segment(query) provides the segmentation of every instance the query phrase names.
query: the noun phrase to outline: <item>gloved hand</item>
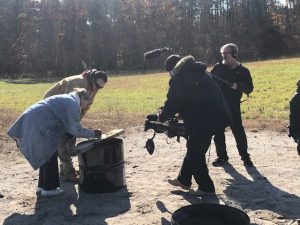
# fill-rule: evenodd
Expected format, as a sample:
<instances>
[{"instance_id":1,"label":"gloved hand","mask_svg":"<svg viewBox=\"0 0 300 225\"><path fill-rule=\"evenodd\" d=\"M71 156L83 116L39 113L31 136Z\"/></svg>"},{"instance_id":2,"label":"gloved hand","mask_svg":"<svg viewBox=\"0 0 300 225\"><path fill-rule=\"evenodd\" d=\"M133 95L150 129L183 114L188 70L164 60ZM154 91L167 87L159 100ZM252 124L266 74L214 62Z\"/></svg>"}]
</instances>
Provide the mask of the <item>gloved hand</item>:
<instances>
[{"instance_id":1,"label":"gloved hand","mask_svg":"<svg viewBox=\"0 0 300 225\"><path fill-rule=\"evenodd\" d=\"M97 129L99 130L94 130L95 134L95 138L101 138L102 134L101 130Z\"/></svg>"}]
</instances>

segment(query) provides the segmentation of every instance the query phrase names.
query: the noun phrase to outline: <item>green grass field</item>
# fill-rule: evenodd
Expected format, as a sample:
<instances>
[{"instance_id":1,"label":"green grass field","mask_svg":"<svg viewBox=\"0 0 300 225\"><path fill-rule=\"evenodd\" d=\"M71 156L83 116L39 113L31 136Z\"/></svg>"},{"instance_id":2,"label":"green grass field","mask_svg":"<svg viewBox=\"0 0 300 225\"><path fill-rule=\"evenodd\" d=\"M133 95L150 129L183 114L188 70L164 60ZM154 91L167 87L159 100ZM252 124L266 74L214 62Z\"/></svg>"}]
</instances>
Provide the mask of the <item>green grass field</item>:
<instances>
[{"instance_id":1,"label":"green grass field","mask_svg":"<svg viewBox=\"0 0 300 225\"><path fill-rule=\"evenodd\" d=\"M139 119L152 112L158 107L163 105L168 88L168 84L169 76L165 73L158 74L109 77L109 81L106 87L98 93L90 111L87 116L90 120L97 119L101 125L101 116L107 123L115 117L119 117L119 121L126 121L126 125L132 124L133 125L140 124L134 118ZM276 121L287 122L289 111L289 101L293 95L296 89L296 83L300 78L300 57L291 59L273 60L247 63L243 64L250 69L252 76L255 88L249 99L242 104L243 118L247 121ZM47 83L25 80L17 80L11 81L3 79L0 83L0 102L1 114L8 112L12 112L17 115L30 105L41 99L46 90L52 86L55 82Z\"/></svg>"}]
</instances>

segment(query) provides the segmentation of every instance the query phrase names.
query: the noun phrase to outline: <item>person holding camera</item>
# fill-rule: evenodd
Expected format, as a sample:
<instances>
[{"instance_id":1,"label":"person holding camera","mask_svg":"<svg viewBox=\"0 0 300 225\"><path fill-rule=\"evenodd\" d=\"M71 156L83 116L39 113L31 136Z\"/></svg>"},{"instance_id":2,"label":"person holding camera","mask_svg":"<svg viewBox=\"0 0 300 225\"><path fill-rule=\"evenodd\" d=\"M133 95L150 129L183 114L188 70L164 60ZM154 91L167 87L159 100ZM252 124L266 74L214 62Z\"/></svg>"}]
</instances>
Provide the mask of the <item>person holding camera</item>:
<instances>
[{"instance_id":1,"label":"person holding camera","mask_svg":"<svg viewBox=\"0 0 300 225\"><path fill-rule=\"evenodd\" d=\"M289 128L289 137L292 137L297 144L297 150L299 157L300 155L300 79L297 83L297 88L296 93L293 97L290 102L290 112L289 119L290 123Z\"/></svg>"},{"instance_id":2,"label":"person holding camera","mask_svg":"<svg viewBox=\"0 0 300 225\"><path fill-rule=\"evenodd\" d=\"M160 113L158 118L160 122L164 122L173 117L178 112L182 118L186 127L187 137L187 151L181 169L177 178L168 180L171 185L180 187L184 189L189 190L191 194L198 195L204 195L215 194L215 188L207 167L205 155L210 145L212 136L219 130L223 130L230 123L231 119L230 113L226 102L220 89L214 80L206 71L206 65L200 62L196 62L193 56L187 56L182 58L180 55L171 55L166 59L165 66L170 75L169 88L167 95L167 99ZM190 189L193 176L198 185L197 190Z\"/></svg>"},{"instance_id":3,"label":"person holding camera","mask_svg":"<svg viewBox=\"0 0 300 225\"><path fill-rule=\"evenodd\" d=\"M91 100L89 105L82 109L80 118L84 118L83 117L89 109L98 91L103 88L107 82L107 76L105 72L101 71L97 71L95 68L91 70L87 70L82 73L83 74L71 76L63 79L57 83L47 91L43 98L46 98L55 95L68 93L72 92L76 88L83 88L91 93ZM76 141L76 137L69 134L66 134L60 138L57 149L58 154L60 161L60 176L63 181L67 181L76 182L78 181L77 175L73 166L72 159L69 153L69 150L75 147Z\"/></svg>"},{"instance_id":4,"label":"person holding camera","mask_svg":"<svg viewBox=\"0 0 300 225\"><path fill-rule=\"evenodd\" d=\"M236 142L238 151L245 166L249 167L253 167L253 164L247 151L248 148L247 139L242 122L241 111L240 106L242 94L244 93L248 95L253 91L253 85L251 76L249 70L237 61L238 49L236 45L232 43L230 43L221 47L220 52L224 61L216 64L211 71L219 85L230 108L231 113L233 121L231 126L230 126ZM222 166L227 163L229 158L227 154L226 148L225 137L225 130L218 132L214 137L214 140L216 148L218 158L213 161L213 166Z\"/></svg>"},{"instance_id":5,"label":"person holding camera","mask_svg":"<svg viewBox=\"0 0 300 225\"><path fill-rule=\"evenodd\" d=\"M80 111L90 104L91 94L84 89L75 89L75 91L68 94L57 95L42 100L34 104L24 111L22 114L9 129L7 133L11 137L16 141L17 146L28 161L35 170L39 168L39 176L37 193L41 193L41 196L55 196L63 193L63 191L60 187L58 167L57 150L57 144L59 139L66 132L77 137L83 137L88 138L101 137L101 131L84 128L80 125Z\"/></svg>"}]
</instances>

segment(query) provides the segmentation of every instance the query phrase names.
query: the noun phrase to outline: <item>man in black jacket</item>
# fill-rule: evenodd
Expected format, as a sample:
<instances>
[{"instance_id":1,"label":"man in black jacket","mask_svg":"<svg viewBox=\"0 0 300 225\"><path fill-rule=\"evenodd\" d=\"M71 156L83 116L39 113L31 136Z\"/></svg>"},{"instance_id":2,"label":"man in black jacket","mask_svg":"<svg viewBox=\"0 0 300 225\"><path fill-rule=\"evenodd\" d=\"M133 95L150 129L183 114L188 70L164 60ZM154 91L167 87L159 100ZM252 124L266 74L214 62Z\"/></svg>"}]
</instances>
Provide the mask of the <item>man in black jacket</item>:
<instances>
[{"instance_id":1,"label":"man in black jacket","mask_svg":"<svg viewBox=\"0 0 300 225\"><path fill-rule=\"evenodd\" d=\"M293 138L297 144L297 149L299 156L300 154L300 79L297 83L297 89L296 93L293 97L290 102L290 114L289 118L290 122L289 129L289 136L293 137Z\"/></svg>"},{"instance_id":2,"label":"man in black jacket","mask_svg":"<svg viewBox=\"0 0 300 225\"><path fill-rule=\"evenodd\" d=\"M223 96L222 92L216 83L206 71L206 65L196 61L191 55L183 58L178 55L170 55L166 61L166 70L169 71L171 78L169 82L169 88L165 104L159 116L159 121L164 122L171 118L178 112L183 119L186 127L188 136L187 141L187 152L177 179L171 179L168 181L171 185L178 186L184 189L189 190L192 194L199 195L215 194L215 188L207 168L205 155L210 145L212 136L219 130L224 130L225 127L229 125L231 118L228 106ZM192 176L193 176L199 187L195 190L190 189Z\"/></svg>"},{"instance_id":3,"label":"man in black jacket","mask_svg":"<svg viewBox=\"0 0 300 225\"><path fill-rule=\"evenodd\" d=\"M248 147L247 143L247 139L242 122L240 106L241 98L243 93L250 94L253 90L253 85L251 76L249 70L240 64L237 60L238 49L236 45L232 43L230 43L221 47L220 52L224 61L216 64L213 68L211 72L215 75L215 78L223 92L225 98L230 108L232 116L232 125L230 126L236 142L238 151L245 166L249 167L253 167L253 164L247 151ZM227 163L229 158L227 154L226 148L225 137L225 131L223 130L215 135L214 140L216 148L218 158L212 162L213 166L221 166Z\"/></svg>"}]
</instances>

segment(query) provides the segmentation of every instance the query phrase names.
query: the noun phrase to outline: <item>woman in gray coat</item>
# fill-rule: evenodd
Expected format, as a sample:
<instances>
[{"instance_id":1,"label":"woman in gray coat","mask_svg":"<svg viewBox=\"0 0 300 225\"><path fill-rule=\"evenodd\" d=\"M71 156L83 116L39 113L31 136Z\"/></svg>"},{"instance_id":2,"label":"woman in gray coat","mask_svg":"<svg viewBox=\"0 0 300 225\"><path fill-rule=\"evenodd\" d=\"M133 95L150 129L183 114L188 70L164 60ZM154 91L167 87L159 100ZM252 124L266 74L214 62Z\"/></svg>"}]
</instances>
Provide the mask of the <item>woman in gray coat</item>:
<instances>
[{"instance_id":1,"label":"woman in gray coat","mask_svg":"<svg viewBox=\"0 0 300 225\"><path fill-rule=\"evenodd\" d=\"M42 100L29 107L21 115L8 130L8 135L15 140L19 149L34 169L40 168L39 175L39 179L37 192L41 192L41 196L51 196L60 194L64 191L60 187L58 171L57 154L56 147L59 139L65 132L77 137L92 138L101 136L101 131L88 129L81 127L80 122L80 115L81 109L85 108L90 102L90 94L84 89L76 89L75 91L68 94L56 95Z\"/></svg>"}]
</instances>

